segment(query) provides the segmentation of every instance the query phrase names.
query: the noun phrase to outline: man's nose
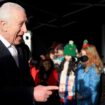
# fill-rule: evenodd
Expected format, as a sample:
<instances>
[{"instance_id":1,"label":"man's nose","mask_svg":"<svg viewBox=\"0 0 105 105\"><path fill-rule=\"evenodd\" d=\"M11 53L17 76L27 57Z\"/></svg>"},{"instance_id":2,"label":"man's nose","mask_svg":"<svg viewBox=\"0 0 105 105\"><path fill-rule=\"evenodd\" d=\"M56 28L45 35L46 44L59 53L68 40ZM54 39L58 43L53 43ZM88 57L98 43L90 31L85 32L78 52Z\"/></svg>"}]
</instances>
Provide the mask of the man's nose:
<instances>
[{"instance_id":1,"label":"man's nose","mask_svg":"<svg viewBox=\"0 0 105 105\"><path fill-rule=\"evenodd\" d=\"M25 34L27 32L27 28L25 22L22 27L22 30Z\"/></svg>"}]
</instances>

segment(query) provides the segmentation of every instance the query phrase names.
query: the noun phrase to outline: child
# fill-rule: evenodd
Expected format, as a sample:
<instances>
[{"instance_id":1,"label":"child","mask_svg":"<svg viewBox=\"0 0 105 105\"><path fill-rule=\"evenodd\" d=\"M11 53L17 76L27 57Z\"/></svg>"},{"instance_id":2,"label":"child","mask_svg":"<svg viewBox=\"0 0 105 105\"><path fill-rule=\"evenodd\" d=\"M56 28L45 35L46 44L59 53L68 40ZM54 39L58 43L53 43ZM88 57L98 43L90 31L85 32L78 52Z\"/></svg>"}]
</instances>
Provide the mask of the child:
<instances>
[{"instance_id":1,"label":"child","mask_svg":"<svg viewBox=\"0 0 105 105\"><path fill-rule=\"evenodd\" d=\"M60 70L61 68L60 80L59 89L59 93L61 100L62 103L63 101L64 105L67 105L71 103L73 98L75 94L73 91L73 89L75 78L75 62L72 61L72 57L78 56L77 55L77 51L78 53L76 46L72 40L70 40L69 43L64 46L64 60L61 65ZM71 104L73 105L73 103Z\"/></svg>"}]
</instances>

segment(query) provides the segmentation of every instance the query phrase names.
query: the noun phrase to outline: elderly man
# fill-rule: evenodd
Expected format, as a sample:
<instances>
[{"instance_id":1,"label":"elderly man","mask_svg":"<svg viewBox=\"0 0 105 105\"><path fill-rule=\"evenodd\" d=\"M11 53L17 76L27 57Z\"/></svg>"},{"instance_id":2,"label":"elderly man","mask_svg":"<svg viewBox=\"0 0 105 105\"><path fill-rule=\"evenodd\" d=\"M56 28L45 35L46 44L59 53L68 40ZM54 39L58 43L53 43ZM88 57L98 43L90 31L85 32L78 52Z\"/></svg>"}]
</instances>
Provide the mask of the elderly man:
<instances>
[{"instance_id":1,"label":"elderly man","mask_svg":"<svg viewBox=\"0 0 105 105\"><path fill-rule=\"evenodd\" d=\"M2 103L2 105L8 104L9 105L32 105L33 103L33 101L47 101L47 98L52 94L52 90L55 90L59 88L55 86L40 86L34 87L33 81L30 75L28 64L28 59L25 58L27 55L25 48L20 45L22 41L24 33L27 32L26 23L27 19L26 14L24 8L19 5L15 3L9 2L7 2L2 5L0 9L0 103Z\"/></svg>"}]
</instances>

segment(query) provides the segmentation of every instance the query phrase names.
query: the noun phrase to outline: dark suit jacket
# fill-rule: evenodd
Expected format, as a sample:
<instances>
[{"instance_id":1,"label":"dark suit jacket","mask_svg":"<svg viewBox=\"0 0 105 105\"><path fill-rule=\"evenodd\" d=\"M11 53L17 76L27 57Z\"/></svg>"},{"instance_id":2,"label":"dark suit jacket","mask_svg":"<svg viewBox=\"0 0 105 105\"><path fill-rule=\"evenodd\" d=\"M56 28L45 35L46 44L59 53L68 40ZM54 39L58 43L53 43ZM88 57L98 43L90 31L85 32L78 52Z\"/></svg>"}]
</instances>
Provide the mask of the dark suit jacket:
<instances>
[{"instance_id":1,"label":"dark suit jacket","mask_svg":"<svg viewBox=\"0 0 105 105\"><path fill-rule=\"evenodd\" d=\"M18 68L13 58L8 50L0 40L0 103L1 105L31 105L32 105L33 97L33 91L34 83L30 74L28 63L28 56L25 54L27 54L27 50L25 49L24 45L21 45L17 46L18 51L19 55L20 65ZM2 102L3 102L2 104L1 103Z\"/></svg>"}]
</instances>

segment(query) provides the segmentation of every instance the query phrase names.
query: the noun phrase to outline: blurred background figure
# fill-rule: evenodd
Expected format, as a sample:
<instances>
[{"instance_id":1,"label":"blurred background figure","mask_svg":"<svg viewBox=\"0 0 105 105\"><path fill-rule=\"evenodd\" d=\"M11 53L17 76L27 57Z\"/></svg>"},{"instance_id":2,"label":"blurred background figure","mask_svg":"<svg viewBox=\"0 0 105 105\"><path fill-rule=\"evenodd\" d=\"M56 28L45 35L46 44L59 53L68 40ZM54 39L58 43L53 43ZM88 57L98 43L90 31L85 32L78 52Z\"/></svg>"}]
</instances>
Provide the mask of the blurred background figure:
<instances>
[{"instance_id":1,"label":"blurred background figure","mask_svg":"<svg viewBox=\"0 0 105 105\"><path fill-rule=\"evenodd\" d=\"M54 68L54 64L52 60L47 58L46 59L42 59L40 62L38 69L34 69L35 71L36 72L31 72L33 78L35 82L36 87L38 85L50 86L48 85L54 86L58 86L58 81L59 83L58 78L58 73L56 69ZM60 100L59 102L60 99L59 98L58 91L54 91L50 98L49 98L47 102L43 102L39 103L41 102L36 102L35 105L60 105Z\"/></svg>"},{"instance_id":2,"label":"blurred background figure","mask_svg":"<svg viewBox=\"0 0 105 105\"><path fill-rule=\"evenodd\" d=\"M60 43L60 44L57 45L54 50L55 54L54 65L55 63L56 68L59 68L59 66L64 59L64 45Z\"/></svg>"},{"instance_id":3,"label":"blurred background figure","mask_svg":"<svg viewBox=\"0 0 105 105\"><path fill-rule=\"evenodd\" d=\"M72 61L72 58L77 56L77 49L76 45L75 45L73 40L70 40L69 43L67 43L64 47L64 59L60 66L60 76L59 80L60 78L59 89L60 100L62 104L63 105L74 105L74 101L73 98L75 94L73 91L73 88L75 80L75 65L76 63Z\"/></svg>"}]
</instances>

